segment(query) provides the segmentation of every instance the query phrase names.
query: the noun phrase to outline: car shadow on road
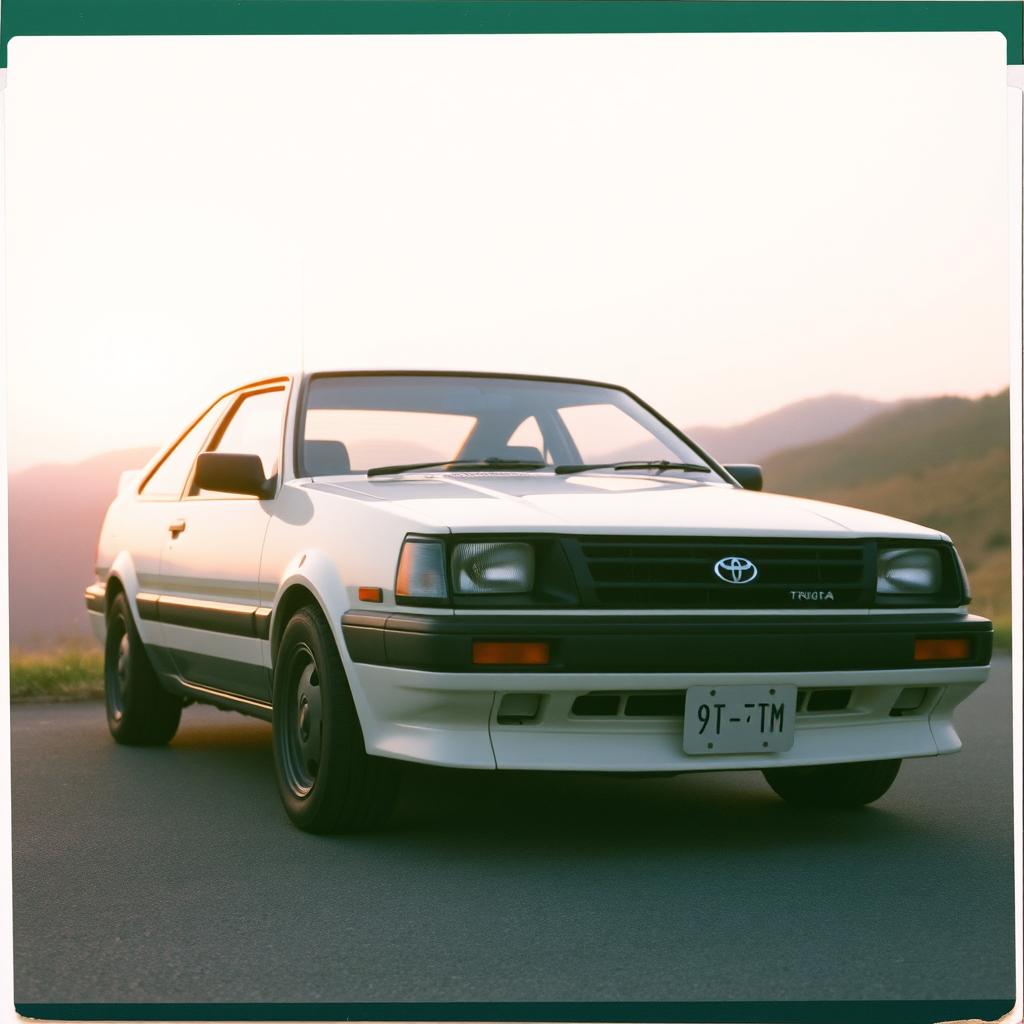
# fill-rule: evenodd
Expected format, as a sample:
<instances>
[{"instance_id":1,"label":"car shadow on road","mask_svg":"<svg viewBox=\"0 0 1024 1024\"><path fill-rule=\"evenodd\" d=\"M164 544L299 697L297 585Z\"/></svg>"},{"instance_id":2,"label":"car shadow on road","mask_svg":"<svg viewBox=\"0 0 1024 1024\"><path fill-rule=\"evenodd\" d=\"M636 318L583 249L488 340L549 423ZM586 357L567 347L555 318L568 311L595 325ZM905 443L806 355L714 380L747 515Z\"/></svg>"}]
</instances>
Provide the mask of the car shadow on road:
<instances>
[{"instance_id":1,"label":"car shadow on road","mask_svg":"<svg viewBox=\"0 0 1024 1024\"><path fill-rule=\"evenodd\" d=\"M899 795L900 778L895 783L893 794L871 807L845 811L805 811L788 806L771 791L758 771L692 773L662 777L556 772L463 770L404 764L400 796L388 823L374 832L353 836L314 838L316 842L340 842L368 848L417 847L457 858L513 849L525 859L535 855L548 861L561 851L567 856L656 852L760 849L864 844L876 849L912 838L931 843L943 841L924 818L885 806ZM167 753L180 753L179 768L193 780L215 771L221 783L249 792L256 806L275 799L270 731L266 723L226 719L224 723L208 722L179 731Z\"/></svg>"},{"instance_id":2,"label":"car shadow on road","mask_svg":"<svg viewBox=\"0 0 1024 1024\"><path fill-rule=\"evenodd\" d=\"M847 851L861 843L878 851L913 837L926 842L942 841L922 819L879 806L849 810L808 811L790 807L773 794L758 771L698 773L662 778L534 772L471 772L411 766L405 771L402 794L385 834L407 846L422 845L455 858L480 855L489 848L506 856L512 851L526 862L534 855L549 864L553 855L598 857L645 856L673 853L724 853L740 851L844 846Z\"/></svg>"},{"instance_id":3,"label":"car shadow on road","mask_svg":"<svg viewBox=\"0 0 1024 1024\"><path fill-rule=\"evenodd\" d=\"M240 749L270 751L271 735L270 724L251 719L243 719L229 712L225 712L223 721L205 722L197 728L183 716L182 725L171 744L172 749L236 751Z\"/></svg>"}]
</instances>

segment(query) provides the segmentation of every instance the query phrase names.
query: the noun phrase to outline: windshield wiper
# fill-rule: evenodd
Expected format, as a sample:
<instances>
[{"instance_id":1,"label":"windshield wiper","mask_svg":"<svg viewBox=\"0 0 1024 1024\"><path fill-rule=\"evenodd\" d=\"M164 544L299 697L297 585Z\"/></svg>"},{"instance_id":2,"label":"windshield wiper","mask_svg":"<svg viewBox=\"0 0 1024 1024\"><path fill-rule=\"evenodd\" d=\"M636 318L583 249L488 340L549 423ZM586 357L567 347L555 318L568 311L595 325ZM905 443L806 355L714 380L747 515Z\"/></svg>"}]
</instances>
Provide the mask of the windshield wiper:
<instances>
[{"instance_id":1,"label":"windshield wiper","mask_svg":"<svg viewBox=\"0 0 1024 1024\"><path fill-rule=\"evenodd\" d=\"M546 464L542 462L490 457L485 459L450 460L408 464L376 467L366 470L367 477L396 474L422 469L436 468L445 469L457 467L463 469L486 470L508 470L545 468Z\"/></svg>"},{"instance_id":2,"label":"windshield wiper","mask_svg":"<svg viewBox=\"0 0 1024 1024\"><path fill-rule=\"evenodd\" d=\"M612 469L617 471L635 469L654 469L660 473L669 470L680 470L688 472L697 472L710 473L711 469L707 465L683 462L675 462L663 460L651 460L647 461L628 461L598 464L566 465L559 465L554 469L555 474L563 475L601 469Z\"/></svg>"}]
</instances>

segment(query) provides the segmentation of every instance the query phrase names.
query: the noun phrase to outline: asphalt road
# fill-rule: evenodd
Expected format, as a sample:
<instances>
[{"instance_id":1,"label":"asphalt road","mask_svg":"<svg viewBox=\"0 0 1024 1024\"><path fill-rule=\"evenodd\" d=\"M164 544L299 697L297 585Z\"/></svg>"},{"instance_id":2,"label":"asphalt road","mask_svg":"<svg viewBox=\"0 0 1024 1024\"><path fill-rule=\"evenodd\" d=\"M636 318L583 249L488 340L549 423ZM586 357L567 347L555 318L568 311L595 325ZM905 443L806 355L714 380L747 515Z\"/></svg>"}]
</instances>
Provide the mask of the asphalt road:
<instances>
[{"instance_id":1,"label":"asphalt road","mask_svg":"<svg viewBox=\"0 0 1024 1024\"><path fill-rule=\"evenodd\" d=\"M15 994L17 1002L212 1001L351 1001L996 999L1013 993L1010 671L1003 656L989 681L957 713L965 750L951 757L907 762L893 789L873 809L801 815L774 797L758 773L719 773L656 780L413 769L391 828L373 836L319 839L295 831L279 808L267 725L211 709L190 707L171 747L157 750L119 748L109 739L99 703L13 707Z\"/></svg>"}]
</instances>

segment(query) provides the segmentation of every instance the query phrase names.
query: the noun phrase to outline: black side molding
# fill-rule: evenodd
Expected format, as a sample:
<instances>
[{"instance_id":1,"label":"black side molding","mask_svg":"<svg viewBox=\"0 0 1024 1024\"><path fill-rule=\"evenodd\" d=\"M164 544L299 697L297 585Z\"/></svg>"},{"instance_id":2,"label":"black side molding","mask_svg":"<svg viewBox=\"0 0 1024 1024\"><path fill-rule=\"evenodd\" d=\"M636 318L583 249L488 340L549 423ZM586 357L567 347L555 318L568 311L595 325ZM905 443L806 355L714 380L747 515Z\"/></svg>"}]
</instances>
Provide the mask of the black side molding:
<instances>
[{"instance_id":1,"label":"black side molding","mask_svg":"<svg viewBox=\"0 0 1024 1024\"><path fill-rule=\"evenodd\" d=\"M271 609L267 608L143 593L138 593L135 600L139 615L142 619L229 635L269 640Z\"/></svg>"}]
</instances>

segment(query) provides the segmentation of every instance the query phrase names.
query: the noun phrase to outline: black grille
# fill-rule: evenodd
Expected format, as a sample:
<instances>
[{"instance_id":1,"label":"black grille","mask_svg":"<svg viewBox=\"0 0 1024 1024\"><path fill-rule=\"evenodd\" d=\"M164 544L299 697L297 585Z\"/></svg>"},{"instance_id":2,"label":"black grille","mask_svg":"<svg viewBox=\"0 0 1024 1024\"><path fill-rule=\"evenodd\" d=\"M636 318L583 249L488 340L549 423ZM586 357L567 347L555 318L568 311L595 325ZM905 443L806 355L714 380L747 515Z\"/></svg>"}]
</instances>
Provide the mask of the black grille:
<instances>
[{"instance_id":1,"label":"black grille","mask_svg":"<svg viewBox=\"0 0 1024 1024\"><path fill-rule=\"evenodd\" d=\"M831 608L863 607L869 605L875 579L866 575L867 545L863 541L754 538L648 537L578 537L577 541L581 562L589 577L589 596L594 605L621 608L796 608L809 611ZM725 582L715 575L716 562L733 557L749 560L757 568L757 576L748 583Z\"/></svg>"}]
</instances>

